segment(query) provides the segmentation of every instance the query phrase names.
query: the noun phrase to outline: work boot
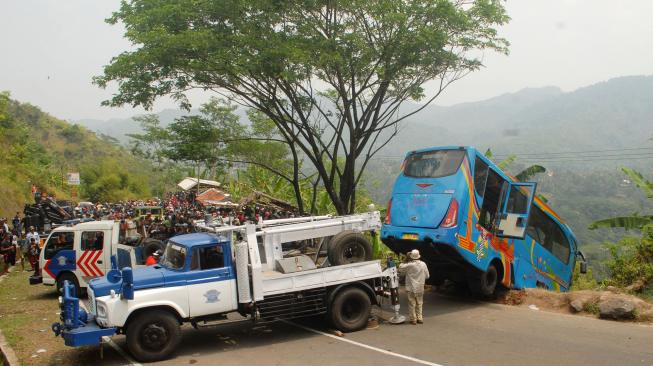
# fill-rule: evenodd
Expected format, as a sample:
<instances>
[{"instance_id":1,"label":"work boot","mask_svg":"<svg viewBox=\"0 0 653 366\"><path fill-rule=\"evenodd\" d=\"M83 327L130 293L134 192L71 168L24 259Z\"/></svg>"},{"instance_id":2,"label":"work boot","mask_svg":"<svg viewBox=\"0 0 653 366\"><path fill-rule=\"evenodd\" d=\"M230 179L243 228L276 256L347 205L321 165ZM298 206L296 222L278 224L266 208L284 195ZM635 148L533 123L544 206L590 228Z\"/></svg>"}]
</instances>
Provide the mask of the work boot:
<instances>
[{"instance_id":1,"label":"work boot","mask_svg":"<svg viewBox=\"0 0 653 366\"><path fill-rule=\"evenodd\" d=\"M418 323L414 320L412 320L411 319L410 324L415 325Z\"/></svg>"},{"instance_id":2,"label":"work boot","mask_svg":"<svg viewBox=\"0 0 653 366\"><path fill-rule=\"evenodd\" d=\"M418 325L419 324L423 324L424 323L423 320L417 320Z\"/></svg>"}]
</instances>

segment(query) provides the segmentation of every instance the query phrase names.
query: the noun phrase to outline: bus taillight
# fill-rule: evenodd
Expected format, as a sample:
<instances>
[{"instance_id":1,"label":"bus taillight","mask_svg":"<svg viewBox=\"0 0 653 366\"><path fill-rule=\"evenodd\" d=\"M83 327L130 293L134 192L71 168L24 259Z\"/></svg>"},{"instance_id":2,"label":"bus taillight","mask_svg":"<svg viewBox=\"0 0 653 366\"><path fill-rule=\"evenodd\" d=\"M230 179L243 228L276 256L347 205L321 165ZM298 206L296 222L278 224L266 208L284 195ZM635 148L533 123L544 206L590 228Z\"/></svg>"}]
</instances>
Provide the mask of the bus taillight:
<instances>
[{"instance_id":1,"label":"bus taillight","mask_svg":"<svg viewBox=\"0 0 653 366\"><path fill-rule=\"evenodd\" d=\"M449 228L457 226L458 204L456 200L452 198L452 200L449 207L445 217L442 222L440 226L444 228Z\"/></svg>"},{"instance_id":2,"label":"bus taillight","mask_svg":"<svg viewBox=\"0 0 653 366\"><path fill-rule=\"evenodd\" d=\"M386 224L390 224L391 216L391 215L392 199L390 199L388 203L386 215L384 223Z\"/></svg>"}]
</instances>

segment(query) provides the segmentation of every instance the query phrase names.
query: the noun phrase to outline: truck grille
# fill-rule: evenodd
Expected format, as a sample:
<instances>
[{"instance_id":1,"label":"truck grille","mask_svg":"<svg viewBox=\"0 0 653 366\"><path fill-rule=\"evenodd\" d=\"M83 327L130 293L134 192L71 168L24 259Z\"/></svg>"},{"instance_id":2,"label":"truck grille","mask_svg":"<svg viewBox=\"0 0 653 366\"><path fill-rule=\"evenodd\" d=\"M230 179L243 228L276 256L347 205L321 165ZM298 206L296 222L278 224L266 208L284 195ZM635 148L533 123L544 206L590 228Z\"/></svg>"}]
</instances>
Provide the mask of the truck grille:
<instances>
[{"instance_id":1,"label":"truck grille","mask_svg":"<svg viewBox=\"0 0 653 366\"><path fill-rule=\"evenodd\" d=\"M89 287L87 289L88 300L86 304L88 306L86 306L90 313L95 316L97 315L96 307L96 303L93 290Z\"/></svg>"}]
</instances>

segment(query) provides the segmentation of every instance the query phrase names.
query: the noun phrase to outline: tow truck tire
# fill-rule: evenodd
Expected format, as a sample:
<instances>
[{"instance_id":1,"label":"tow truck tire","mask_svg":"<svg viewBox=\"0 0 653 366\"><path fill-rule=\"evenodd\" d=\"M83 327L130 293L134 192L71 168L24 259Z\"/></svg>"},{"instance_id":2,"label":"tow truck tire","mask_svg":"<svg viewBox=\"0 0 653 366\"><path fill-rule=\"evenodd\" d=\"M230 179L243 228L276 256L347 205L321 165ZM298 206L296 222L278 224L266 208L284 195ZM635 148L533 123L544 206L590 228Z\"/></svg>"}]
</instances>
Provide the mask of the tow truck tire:
<instances>
[{"instance_id":1,"label":"tow truck tire","mask_svg":"<svg viewBox=\"0 0 653 366\"><path fill-rule=\"evenodd\" d=\"M371 301L369 295L363 290L357 287L347 287L336 294L329 309L328 315L333 326L337 329L343 332L352 332L364 329L367 325L371 310Z\"/></svg>"},{"instance_id":2,"label":"tow truck tire","mask_svg":"<svg viewBox=\"0 0 653 366\"><path fill-rule=\"evenodd\" d=\"M69 281L71 283L75 286L75 293L77 298L81 298L81 289L78 281L75 275L71 273L67 272L62 274L57 278L56 283L56 289L58 294L63 296L63 286L65 281Z\"/></svg>"},{"instance_id":3,"label":"tow truck tire","mask_svg":"<svg viewBox=\"0 0 653 366\"><path fill-rule=\"evenodd\" d=\"M137 314L135 318L131 320L127 328L126 335L127 346L131 354L140 362L153 362L167 359L178 346L181 340L181 334L179 322L174 315L167 311L161 310L151 310Z\"/></svg>"},{"instance_id":4,"label":"tow truck tire","mask_svg":"<svg viewBox=\"0 0 653 366\"><path fill-rule=\"evenodd\" d=\"M360 233L349 231L344 231L334 236L329 240L328 247L328 255L329 263L334 266L360 262L372 260L372 246L366 237Z\"/></svg>"}]
</instances>

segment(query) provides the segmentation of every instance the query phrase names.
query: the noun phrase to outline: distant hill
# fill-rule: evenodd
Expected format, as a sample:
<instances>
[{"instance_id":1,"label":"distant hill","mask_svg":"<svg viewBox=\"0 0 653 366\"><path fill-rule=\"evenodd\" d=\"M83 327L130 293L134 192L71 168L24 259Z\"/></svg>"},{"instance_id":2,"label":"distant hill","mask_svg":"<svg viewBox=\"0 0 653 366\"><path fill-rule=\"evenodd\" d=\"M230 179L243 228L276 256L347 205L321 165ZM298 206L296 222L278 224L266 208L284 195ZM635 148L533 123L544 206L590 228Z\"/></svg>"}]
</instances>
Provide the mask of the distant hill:
<instances>
[{"instance_id":1,"label":"distant hill","mask_svg":"<svg viewBox=\"0 0 653 366\"><path fill-rule=\"evenodd\" d=\"M629 148L642 146L653 147L650 140L653 134L653 76L634 76L617 78L566 93L554 87L522 90L516 93L503 95L485 101L455 105L450 107L429 106L406 123L401 133L385 150L384 154L402 154L411 149L428 146L447 145L473 145L484 149L490 147L497 153L584 151L588 150Z\"/></svg>"},{"instance_id":2,"label":"distant hill","mask_svg":"<svg viewBox=\"0 0 653 366\"><path fill-rule=\"evenodd\" d=\"M13 217L16 211L21 211L26 202L32 202L30 184L36 184L40 190L55 194L58 199L67 199L71 197L71 188L65 182L65 173L70 172L81 172L81 183L78 193L78 200L115 200L150 196L152 183L155 176L149 163L135 158L125 149L99 137L94 133L81 126L70 124L41 111L38 107L10 99L8 94L2 93L0 99L0 148L3 152L0 165L0 216Z\"/></svg>"},{"instance_id":3,"label":"distant hill","mask_svg":"<svg viewBox=\"0 0 653 366\"><path fill-rule=\"evenodd\" d=\"M540 153L616 149L638 147L653 147L650 140L653 135L653 76L631 76L616 78L566 93L555 87L531 88L481 101L445 107L434 105L429 106L403 123L399 135L381 151L380 156L398 158L410 150L423 147L443 145L473 145L483 149L491 148L497 154L520 153ZM84 119L75 122L91 130L114 137L124 144L127 140L126 134L140 131L140 126L131 119L92 120ZM158 114L164 126L186 113L182 111L166 109ZM589 164L576 161L569 163L574 169L601 166L600 162L593 161ZM408 104L403 110L414 110L418 106ZM239 115L244 118L244 111L238 110ZM564 165L556 162L557 167Z\"/></svg>"}]
</instances>

